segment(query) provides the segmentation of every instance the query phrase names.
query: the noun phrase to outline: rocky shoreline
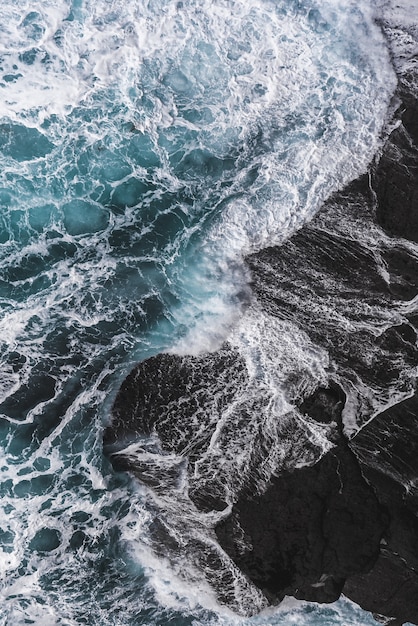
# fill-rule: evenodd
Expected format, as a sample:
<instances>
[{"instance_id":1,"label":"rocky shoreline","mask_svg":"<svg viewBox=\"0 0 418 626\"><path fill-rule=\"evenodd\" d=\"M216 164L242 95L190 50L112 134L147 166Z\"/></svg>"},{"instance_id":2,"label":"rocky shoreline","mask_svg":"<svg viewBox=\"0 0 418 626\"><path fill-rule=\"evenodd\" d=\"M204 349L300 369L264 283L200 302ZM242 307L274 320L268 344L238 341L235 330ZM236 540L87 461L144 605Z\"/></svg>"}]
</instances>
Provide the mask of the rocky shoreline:
<instances>
[{"instance_id":1,"label":"rocky shoreline","mask_svg":"<svg viewBox=\"0 0 418 626\"><path fill-rule=\"evenodd\" d=\"M342 593L386 623L418 622L418 394L411 387L411 397L390 406L365 423L353 437L343 425L344 391L334 383L334 387L319 390L299 408L315 419L336 424L335 447L311 467L299 469L275 478L263 495L238 501L229 517L216 528L222 546L255 583L275 599L289 595L317 602L332 602ZM391 134L369 177L363 177L332 198L319 216L280 248L265 250L249 259L256 295L275 315L296 318L313 340L327 349L337 366L336 379L347 383L346 373L353 370L367 386L391 385L399 373L394 363L401 353L412 367L418 363L417 333L418 329L418 257L400 239L418 242L418 102L408 93L402 100L399 125ZM403 321L379 333L374 332L372 319L367 320L364 311L354 305L357 301L389 310L394 301L408 302ZM312 310L320 310L320 302L329 293L330 285L334 286L333 300L340 303L346 317L360 324L344 337L344 326L322 320L317 325ZM372 233L374 223L380 224L392 240L364 239L355 224L360 210ZM299 306L288 296L291 285L303 285L304 292L299 299L308 306ZM310 255L310 263L299 262L305 253ZM243 534L249 550L241 550ZM335 215L341 220L335 229Z\"/></svg>"},{"instance_id":2,"label":"rocky shoreline","mask_svg":"<svg viewBox=\"0 0 418 626\"><path fill-rule=\"evenodd\" d=\"M247 259L256 301L273 317L298 325L313 343L328 353L334 368L327 385L318 387L296 406L300 415L323 426L333 447L316 462L304 467L292 467L272 477L262 494L243 489L215 528L216 537L225 552L272 604L288 595L316 602L333 602L343 593L386 624L418 623L418 394L416 383L418 360L418 216L418 123L417 74L400 74L398 122L369 172L332 197L316 218L280 247L263 250ZM218 417L234 396L248 384L244 364L240 356L227 344L218 352L195 357L160 355L140 364L126 379L115 401L113 422L105 432L104 442L109 454L136 438L156 433L163 451L187 458L189 477L216 427L216 420L203 426L192 447L188 448L189 431L196 427L196 414L203 410ZM191 486L189 496L200 511L227 511L221 483L208 487ZM130 470L137 478L154 487L156 481L128 455L110 456L117 470Z\"/></svg>"}]
</instances>

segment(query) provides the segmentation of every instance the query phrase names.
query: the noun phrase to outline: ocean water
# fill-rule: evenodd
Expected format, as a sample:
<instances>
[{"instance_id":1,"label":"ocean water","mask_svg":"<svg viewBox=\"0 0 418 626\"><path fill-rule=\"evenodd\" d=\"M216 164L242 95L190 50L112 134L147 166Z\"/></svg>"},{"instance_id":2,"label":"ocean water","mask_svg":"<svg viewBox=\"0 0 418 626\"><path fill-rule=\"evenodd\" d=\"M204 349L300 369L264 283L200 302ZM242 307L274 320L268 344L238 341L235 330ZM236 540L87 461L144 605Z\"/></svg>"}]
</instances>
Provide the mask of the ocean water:
<instances>
[{"instance_id":1,"label":"ocean water","mask_svg":"<svg viewBox=\"0 0 418 626\"><path fill-rule=\"evenodd\" d=\"M214 520L190 510L181 518L185 492L158 493L112 468L102 449L102 437L120 383L136 362L166 350L188 355L218 348L228 337L245 358L250 374L272 393L276 413L288 402L284 387L288 371L296 365L313 386L326 379L327 355L310 347L307 337L282 324L278 326L254 307L244 255L283 241L314 215L330 194L364 171L379 146L396 82L386 42L376 22L380 9L374 2L347 0L176 0L67 0L5 0L0 9L0 439L1 443L0 524L0 624L79 625L248 625L348 626L374 624L373 618L345 599L328 607L287 600L279 607L267 608L258 591L237 576L233 607L224 607L194 560L174 558L155 547L150 530L156 517L172 517L173 531L195 533L210 543ZM246 441L229 435L225 451L245 452ZM328 440L315 432L317 448L325 451ZM264 479L276 469L275 457Z\"/></svg>"}]
</instances>

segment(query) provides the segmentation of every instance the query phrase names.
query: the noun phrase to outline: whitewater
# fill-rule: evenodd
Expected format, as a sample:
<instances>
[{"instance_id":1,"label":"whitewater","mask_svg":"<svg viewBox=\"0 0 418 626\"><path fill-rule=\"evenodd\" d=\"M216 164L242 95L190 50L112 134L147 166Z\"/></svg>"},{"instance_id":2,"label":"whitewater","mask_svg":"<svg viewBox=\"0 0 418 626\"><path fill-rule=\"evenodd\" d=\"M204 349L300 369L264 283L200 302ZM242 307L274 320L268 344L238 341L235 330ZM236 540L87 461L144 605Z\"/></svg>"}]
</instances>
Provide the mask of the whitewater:
<instances>
[{"instance_id":1,"label":"whitewater","mask_svg":"<svg viewBox=\"0 0 418 626\"><path fill-rule=\"evenodd\" d=\"M267 608L255 588L237 575L235 603L228 609L186 555L177 561L156 548L151 531L155 517L171 516L172 532L196 532L209 543L214 520L193 511L185 500L186 486L161 493L114 469L103 453L102 438L119 385L136 363L161 352L192 354L217 349L227 338L246 362L254 393L266 390L274 416L281 415L290 405L285 383L295 363L312 387L327 379L328 355L311 347L308 337L286 324L275 322L255 306L244 255L281 243L316 214L328 196L365 171L381 144L393 112L396 81L387 44L376 19L383 13L381 2L342 0L190 0L4 1L0 9L0 434L1 447L0 522L0 624L79 625L255 625L375 625L373 618L346 599L325 607L288 599L279 607ZM208 461L212 473L220 461L232 494L245 458L250 439L229 434L221 461L218 453ZM260 490L280 462L280 449L260 478ZM323 453L329 444L318 432L308 434ZM157 459L155 442L144 442L141 453ZM301 449L294 465L309 462ZM164 460L180 467L181 458Z\"/></svg>"}]
</instances>

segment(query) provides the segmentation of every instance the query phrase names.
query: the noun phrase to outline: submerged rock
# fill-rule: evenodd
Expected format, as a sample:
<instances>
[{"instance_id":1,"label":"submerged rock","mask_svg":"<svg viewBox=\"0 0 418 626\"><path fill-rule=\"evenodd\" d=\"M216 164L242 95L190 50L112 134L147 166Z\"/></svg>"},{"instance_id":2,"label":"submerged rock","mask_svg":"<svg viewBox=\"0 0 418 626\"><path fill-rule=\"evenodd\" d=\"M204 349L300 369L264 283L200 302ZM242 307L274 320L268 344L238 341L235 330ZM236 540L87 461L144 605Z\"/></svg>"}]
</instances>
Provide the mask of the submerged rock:
<instances>
[{"instance_id":1,"label":"submerged rock","mask_svg":"<svg viewBox=\"0 0 418 626\"><path fill-rule=\"evenodd\" d=\"M210 491L201 484L197 489L193 484L194 464L201 459L210 444L211 439L224 410L241 394L249 380L243 360L231 346L225 344L220 350L197 357L162 354L150 358L139 364L124 381L114 402L112 422L104 432L103 441L106 453L110 455L114 466L118 470L130 471L145 484L163 491L168 488L176 488L186 470L189 475L189 496L199 508L206 510L221 510L226 507L223 483L212 479Z\"/></svg>"},{"instance_id":2,"label":"submerged rock","mask_svg":"<svg viewBox=\"0 0 418 626\"><path fill-rule=\"evenodd\" d=\"M245 365L237 352L226 344L218 351L206 354L205 358L170 354L160 354L141 363L130 373L121 386L113 407L112 423L104 433L104 446L114 445L115 449L121 448L138 437L156 432L164 449L169 452L193 454L190 445L192 438L196 448L209 438L223 409L236 395L247 380ZM201 429L196 422L203 416L212 415L211 424L202 419Z\"/></svg>"}]
</instances>

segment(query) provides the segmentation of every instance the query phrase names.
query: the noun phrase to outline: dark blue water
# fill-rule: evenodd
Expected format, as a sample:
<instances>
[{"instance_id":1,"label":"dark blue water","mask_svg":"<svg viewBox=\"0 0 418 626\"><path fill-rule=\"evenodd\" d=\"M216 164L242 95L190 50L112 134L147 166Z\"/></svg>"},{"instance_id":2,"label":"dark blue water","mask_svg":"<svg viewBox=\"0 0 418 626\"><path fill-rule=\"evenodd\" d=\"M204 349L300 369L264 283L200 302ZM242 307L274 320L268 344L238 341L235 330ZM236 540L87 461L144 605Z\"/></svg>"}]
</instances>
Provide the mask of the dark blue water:
<instances>
[{"instance_id":1,"label":"dark blue water","mask_svg":"<svg viewBox=\"0 0 418 626\"><path fill-rule=\"evenodd\" d=\"M320 381L328 357L319 353L306 357L304 337L293 337L283 325L277 330L261 313L247 313L251 295L242 255L282 241L317 211L326 197L365 169L376 149L395 82L384 40L374 21L373 2L271 0L159 1L5 1L0 9L0 371L1 511L0 520L1 624L79 625L296 624L300 626L374 624L372 618L345 600L327 608L292 602L254 617L240 617L218 604L214 591L186 554L177 564L156 551L149 534L155 515L165 515L175 526L182 500L170 492L163 503L149 488L134 484L127 475L115 474L102 454L102 433L120 382L137 361L166 349L190 354L216 348L227 336L256 362L253 348L281 337L281 352L261 354L262 367L276 396L275 410L280 411L282 380L268 374L296 350L307 376ZM264 607L257 591L244 581L237 581L235 608L247 615ZM185 529L210 537L211 523L189 509ZM246 438L229 439L228 447L245 460Z\"/></svg>"}]
</instances>

